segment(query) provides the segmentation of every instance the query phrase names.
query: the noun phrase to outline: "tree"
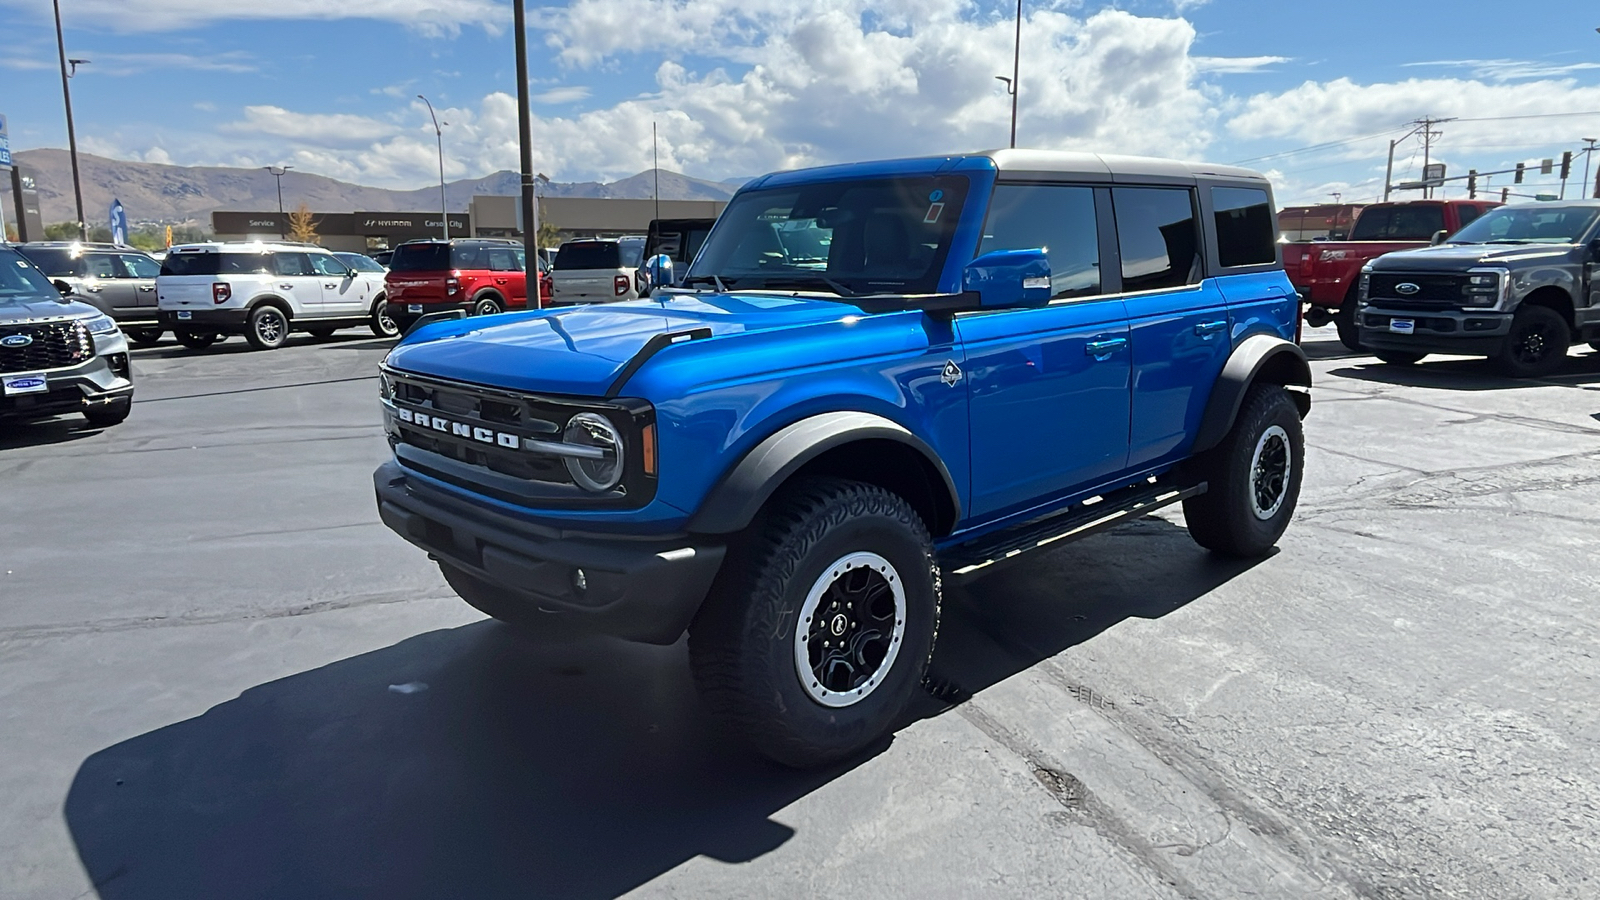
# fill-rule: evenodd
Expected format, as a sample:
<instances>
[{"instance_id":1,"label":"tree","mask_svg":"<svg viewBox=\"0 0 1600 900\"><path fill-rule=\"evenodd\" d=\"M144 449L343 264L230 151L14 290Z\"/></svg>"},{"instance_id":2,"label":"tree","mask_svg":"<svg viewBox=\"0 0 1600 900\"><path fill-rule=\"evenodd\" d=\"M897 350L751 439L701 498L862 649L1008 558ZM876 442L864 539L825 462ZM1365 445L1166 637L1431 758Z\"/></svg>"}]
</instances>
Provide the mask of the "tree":
<instances>
[{"instance_id":1,"label":"tree","mask_svg":"<svg viewBox=\"0 0 1600 900\"><path fill-rule=\"evenodd\" d=\"M561 244L561 229L546 218L542 204L540 204L539 215L539 225L536 236L536 246L542 248L553 247Z\"/></svg>"},{"instance_id":2,"label":"tree","mask_svg":"<svg viewBox=\"0 0 1600 900\"><path fill-rule=\"evenodd\" d=\"M303 201L296 209L288 214L289 227L287 236L290 240L307 243L320 244L320 237L316 230L318 221L313 218L313 214Z\"/></svg>"}]
</instances>

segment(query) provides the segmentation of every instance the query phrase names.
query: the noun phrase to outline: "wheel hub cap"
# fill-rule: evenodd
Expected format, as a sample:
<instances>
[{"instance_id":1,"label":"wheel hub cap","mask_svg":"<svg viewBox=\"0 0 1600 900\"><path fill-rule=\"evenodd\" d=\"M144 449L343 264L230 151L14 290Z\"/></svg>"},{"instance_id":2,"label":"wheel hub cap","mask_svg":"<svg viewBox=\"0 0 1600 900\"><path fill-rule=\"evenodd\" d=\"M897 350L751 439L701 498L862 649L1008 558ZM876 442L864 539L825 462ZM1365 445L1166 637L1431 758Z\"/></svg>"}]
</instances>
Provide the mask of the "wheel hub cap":
<instances>
[{"instance_id":1,"label":"wheel hub cap","mask_svg":"<svg viewBox=\"0 0 1600 900\"><path fill-rule=\"evenodd\" d=\"M800 611L794 639L795 673L812 699L827 707L844 707L859 702L879 686L893 665L904 635L906 615L905 589L894 567L879 554L860 552L846 555L827 567L813 584Z\"/></svg>"}]
</instances>

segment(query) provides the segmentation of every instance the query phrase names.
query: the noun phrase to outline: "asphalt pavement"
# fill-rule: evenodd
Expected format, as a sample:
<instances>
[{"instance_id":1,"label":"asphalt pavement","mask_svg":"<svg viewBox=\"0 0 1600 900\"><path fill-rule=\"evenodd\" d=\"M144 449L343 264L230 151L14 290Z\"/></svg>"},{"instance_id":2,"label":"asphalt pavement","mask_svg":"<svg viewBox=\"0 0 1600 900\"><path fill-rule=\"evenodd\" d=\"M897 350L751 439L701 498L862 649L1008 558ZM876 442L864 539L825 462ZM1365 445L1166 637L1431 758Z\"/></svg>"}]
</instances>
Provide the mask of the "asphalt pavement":
<instances>
[{"instance_id":1,"label":"asphalt pavement","mask_svg":"<svg viewBox=\"0 0 1600 900\"><path fill-rule=\"evenodd\" d=\"M1600 355L1576 349L1559 375L1528 383L1497 378L1482 361L1437 358L1403 369L1344 351L1324 328L1306 337L1316 376L1300 511L1276 553L1253 564L1219 561L1192 544L1173 510L949 587L932 690L881 748L830 770L802 774L769 764L721 736L695 700L682 646L649 647L596 638L569 644L523 639L456 600L426 558L377 522L369 473L385 457L374 369L388 345L351 331L258 354L235 338L199 353L168 344L133 352L138 394L128 422L103 432L70 420L0 430L0 816L0 898L233 898L986 897L1163 898L1576 898L1600 896L1600 638L1592 612L1600 583Z\"/></svg>"}]
</instances>

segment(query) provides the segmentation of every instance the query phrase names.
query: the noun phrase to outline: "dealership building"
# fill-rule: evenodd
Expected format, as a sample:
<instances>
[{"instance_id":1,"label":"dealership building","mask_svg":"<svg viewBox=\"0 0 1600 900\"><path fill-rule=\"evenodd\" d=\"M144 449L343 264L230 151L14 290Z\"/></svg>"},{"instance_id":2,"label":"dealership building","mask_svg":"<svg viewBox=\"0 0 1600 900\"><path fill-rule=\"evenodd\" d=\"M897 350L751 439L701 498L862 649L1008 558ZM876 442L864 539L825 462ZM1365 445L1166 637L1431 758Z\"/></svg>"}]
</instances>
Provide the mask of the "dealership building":
<instances>
[{"instance_id":1,"label":"dealership building","mask_svg":"<svg viewBox=\"0 0 1600 900\"><path fill-rule=\"evenodd\" d=\"M443 237L447 223L450 237L521 237L519 197L483 195L473 197L466 213L450 213L447 220L438 212L395 212L313 213L314 226L323 246L336 251L370 252L391 248L408 240ZM540 199L541 218L558 229L562 240L644 234L653 218L716 218L726 206L725 201L697 201L591 198L547 197ZM217 211L211 215L216 240L273 240L289 234L289 213Z\"/></svg>"}]
</instances>

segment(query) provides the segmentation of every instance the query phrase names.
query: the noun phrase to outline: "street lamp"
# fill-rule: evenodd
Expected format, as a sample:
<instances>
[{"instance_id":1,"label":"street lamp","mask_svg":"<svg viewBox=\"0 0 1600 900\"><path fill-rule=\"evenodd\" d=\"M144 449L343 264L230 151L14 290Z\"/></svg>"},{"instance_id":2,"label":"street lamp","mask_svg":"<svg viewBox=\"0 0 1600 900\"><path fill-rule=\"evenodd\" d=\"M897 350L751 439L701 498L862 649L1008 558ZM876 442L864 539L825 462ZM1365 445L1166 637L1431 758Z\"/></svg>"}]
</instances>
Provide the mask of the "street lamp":
<instances>
[{"instance_id":1,"label":"street lamp","mask_svg":"<svg viewBox=\"0 0 1600 900\"><path fill-rule=\"evenodd\" d=\"M278 219L280 228L280 238L285 236L284 225L284 212L281 185L281 177L294 166L286 166L276 167L271 165L262 167L277 178Z\"/></svg>"},{"instance_id":2,"label":"street lamp","mask_svg":"<svg viewBox=\"0 0 1600 900\"><path fill-rule=\"evenodd\" d=\"M417 99L422 99L427 106L436 132L436 138L438 145L438 157L440 184L443 236L445 240L449 240L448 211L446 196L443 163L442 140L442 130L438 119L431 104L425 96L419 94Z\"/></svg>"},{"instance_id":3,"label":"street lamp","mask_svg":"<svg viewBox=\"0 0 1600 900\"><path fill-rule=\"evenodd\" d=\"M1588 138L1581 139L1588 145L1585 149L1585 163L1584 178L1583 182L1585 190L1593 190L1593 195L1596 199L1600 199L1600 189L1591 189L1589 179L1590 161L1596 149L1597 143L1600 143L1600 139Z\"/></svg>"},{"instance_id":4,"label":"street lamp","mask_svg":"<svg viewBox=\"0 0 1600 900\"><path fill-rule=\"evenodd\" d=\"M525 0L513 0L514 44L517 83L520 205L524 227L523 236L526 260L534 265L536 272L538 247L536 230L532 226L537 220L535 173L533 169L531 139L531 101L527 58Z\"/></svg>"},{"instance_id":5,"label":"street lamp","mask_svg":"<svg viewBox=\"0 0 1600 900\"><path fill-rule=\"evenodd\" d=\"M1011 115L1010 148L1015 149L1016 141L1018 106L1018 93L1020 85L1020 39L1022 23L1022 0L1017 0L1017 5L1015 25L1015 39L1012 77L1006 81L1011 98Z\"/></svg>"},{"instance_id":6,"label":"street lamp","mask_svg":"<svg viewBox=\"0 0 1600 900\"><path fill-rule=\"evenodd\" d=\"M87 241L87 234L82 195L80 174L70 93L69 80L75 74L76 66L90 62L85 59L68 59L65 55L63 31L61 21L59 0L53 0L55 23L57 35L70 154L80 240Z\"/></svg>"}]
</instances>

